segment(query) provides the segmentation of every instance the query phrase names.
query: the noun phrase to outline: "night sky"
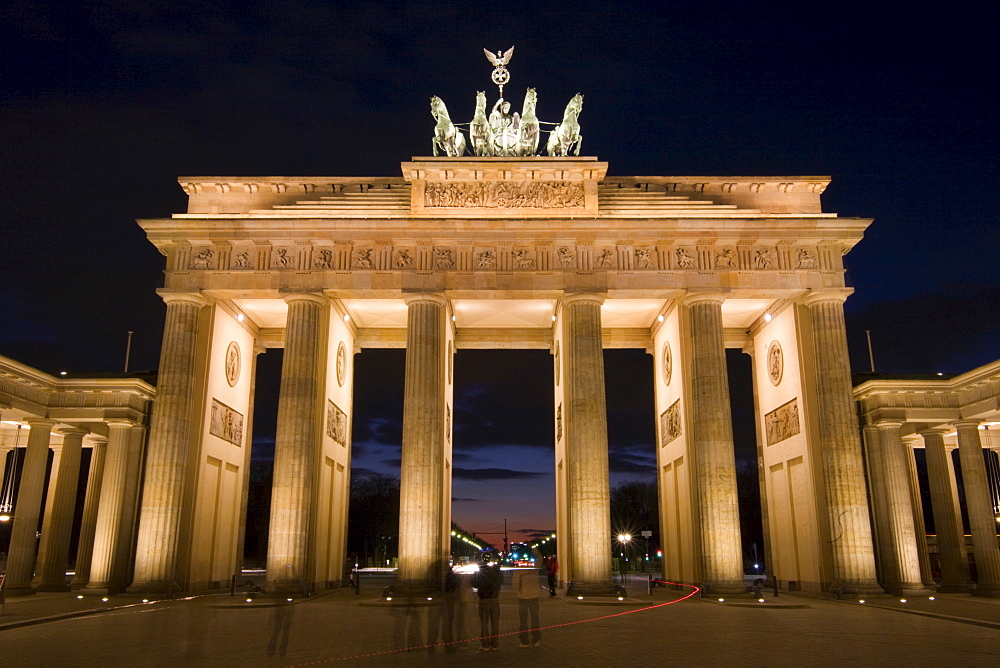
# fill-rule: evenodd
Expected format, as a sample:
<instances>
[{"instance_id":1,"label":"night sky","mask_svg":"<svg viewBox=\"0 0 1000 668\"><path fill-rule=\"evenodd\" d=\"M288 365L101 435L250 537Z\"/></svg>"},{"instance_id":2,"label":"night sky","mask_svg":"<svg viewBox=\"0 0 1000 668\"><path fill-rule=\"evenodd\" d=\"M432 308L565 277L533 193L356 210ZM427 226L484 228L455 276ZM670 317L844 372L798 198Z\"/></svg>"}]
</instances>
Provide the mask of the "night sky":
<instances>
[{"instance_id":1,"label":"night sky","mask_svg":"<svg viewBox=\"0 0 1000 668\"><path fill-rule=\"evenodd\" d=\"M831 175L823 206L842 215L875 218L864 239L845 259L855 294L846 305L854 371L869 370L864 330L872 330L876 370L884 374L962 372L1000 357L1000 236L996 220L997 168L995 41L989 21L968 11L848 10L846 5L759 3L407 3L353 4L305 2L158 3L118 1L64 6L49 2L4 2L0 23L5 65L0 70L0 167L4 188L0 228L0 353L49 372L121 371L127 330L134 330L131 369L156 368L165 306L156 294L164 262L133 221L183 211L187 200L175 180L180 175L399 175L399 161L430 153L429 96L441 95L456 121L471 118L477 89L495 95L483 50L516 46L507 96L518 109L526 86L537 88L541 120L557 120L572 94L583 92L583 153L610 162L609 175ZM456 362L454 518L473 531L494 532L508 517L513 534L554 528L550 358L546 352L459 351ZM652 359L642 351L609 351L606 357L613 480L653 479ZM354 472L398 472L403 350L359 354L354 443ZM262 355L255 459L269 459L280 350ZM731 355L739 453L745 452L748 408L746 363Z\"/></svg>"}]
</instances>

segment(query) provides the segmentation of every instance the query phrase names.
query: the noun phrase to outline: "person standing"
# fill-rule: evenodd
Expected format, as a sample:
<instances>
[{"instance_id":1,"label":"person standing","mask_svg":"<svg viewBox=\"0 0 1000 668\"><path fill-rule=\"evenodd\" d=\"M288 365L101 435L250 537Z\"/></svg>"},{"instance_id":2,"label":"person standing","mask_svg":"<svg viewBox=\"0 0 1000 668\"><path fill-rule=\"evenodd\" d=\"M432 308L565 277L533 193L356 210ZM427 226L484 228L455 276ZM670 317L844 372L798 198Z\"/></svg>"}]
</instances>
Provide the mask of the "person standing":
<instances>
[{"instance_id":1,"label":"person standing","mask_svg":"<svg viewBox=\"0 0 1000 668\"><path fill-rule=\"evenodd\" d=\"M479 601L478 609L481 626L480 638L481 642L480 652L493 651L499 651L499 596L503 581L503 576L500 570L499 563L490 563L490 559L487 554L474 581Z\"/></svg>"},{"instance_id":2,"label":"person standing","mask_svg":"<svg viewBox=\"0 0 1000 668\"><path fill-rule=\"evenodd\" d=\"M547 558L546 563L545 561L549 593L551 598L556 596L556 588L557 576L559 569L559 565L555 554L553 554Z\"/></svg>"},{"instance_id":3,"label":"person standing","mask_svg":"<svg viewBox=\"0 0 1000 668\"><path fill-rule=\"evenodd\" d=\"M539 597L541 589L539 580L540 576L538 569L534 567L518 569L513 578L512 586L517 595L519 616L520 647L525 648L539 646L541 637L539 617ZM542 555L536 554L536 564ZM530 628L528 624L530 614Z\"/></svg>"}]
</instances>

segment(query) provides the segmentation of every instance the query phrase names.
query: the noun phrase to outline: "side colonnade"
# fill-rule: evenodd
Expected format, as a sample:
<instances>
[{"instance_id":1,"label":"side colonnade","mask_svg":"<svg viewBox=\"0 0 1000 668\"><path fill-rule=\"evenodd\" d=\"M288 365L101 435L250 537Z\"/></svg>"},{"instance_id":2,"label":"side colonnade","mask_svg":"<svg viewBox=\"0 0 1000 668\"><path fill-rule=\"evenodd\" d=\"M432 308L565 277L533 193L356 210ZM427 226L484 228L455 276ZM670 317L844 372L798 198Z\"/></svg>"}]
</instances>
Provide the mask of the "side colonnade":
<instances>
[{"instance_id":1,"label":"side colonnade","mask_svg":"<svg viewBox=\"0 0 1000 668\"><path fill-rule=\"evenodd\" d=\"M1000 439L1000 365L998 361L957 376L892 379L873 378L859 384L853 391L862 417L866 462L872 499L879 571L888 591L903 595L930 591L967 592L990 597L1000 596L1000 548L997 535L998 509L989 481L987 463L997 475ZM930 543L924 525L924 509L916 459L921 449L926 471L926 497L930 500L934 529ZM955 457L956 449L968 519L968 540L963 526ZM976 583L970 575L970 555L975 566Z\"/></svg>"}]
</instances>

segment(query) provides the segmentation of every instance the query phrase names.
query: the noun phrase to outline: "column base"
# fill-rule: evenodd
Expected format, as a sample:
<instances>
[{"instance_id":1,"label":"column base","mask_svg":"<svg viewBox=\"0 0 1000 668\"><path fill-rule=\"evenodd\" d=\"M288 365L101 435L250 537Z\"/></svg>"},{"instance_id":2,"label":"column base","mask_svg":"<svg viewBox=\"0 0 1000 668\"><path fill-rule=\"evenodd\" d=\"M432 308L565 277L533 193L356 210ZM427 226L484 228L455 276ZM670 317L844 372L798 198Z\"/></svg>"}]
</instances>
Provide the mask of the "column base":
<instances>
[{"instance_id":1,"label":"column base","mask_svg":"<svg viewBox=\"0 0 1000 668\"><path fill-rule=\"evenodd\" d=\"M884 587L884 593L905 597L930 596L936 593L936 589L927 588L922 586L888 586Z\"/></svg>"},{"instance_id":2,"label":"column base","mask_svg":"<svg viewBox=\"0 0 1000 668\"><path fill-rule=\"evenodd\" d=\"M832 584L827 588L827 593L835 595L839 598L851 598L870 597L882 595L886 595L886 591L876 583L847 583L843 584Z\"/></svg>"},{"instance_id":3,"label":"column base","mask_svg":"<svg viewBox=\"0 0 1000 668\"><path fill-rule=\"evenodd\" d=\"M308 584L303 582L273 582L271 583L265 582L262 588L263 594L274 595L288 595L292 594L299 595L307 595L315 589Z\"/></svg>"},{"instance_id":4,"label":"column base","mask_svg":"<svg viewBox=\"0 0 1000 668\"><path fill-rule=\"evenodd\" d=\"M35 591L40 592L66 592L71 590L70 586L65 584L43 584L36 585Z\"/></svg>"},{"instance_id":5,"label":"column base","mask_svg":"<svg viewBox=\"0 0 1000 668\"><path fill-rule=\"evenodd\" d=\"M989 598L1000 598L1000 585L989 584L987 585L977 584L972 591L972 595Z\"/></svg>"},{"instance_id":6,"label":"column base","mask_svg":"<svg viewBox=\"0 0 1000 668\"><path fill-rule=\"evenodd\" d=\"M126 588L125 592L129 594L146 595L171 595L181 591L182 589L177 583L172 582L137 582ZM93 588L84 588L88 591L92 591L97 592L102 590L101 586ZM106 592L111 587L104 587Z\"/></svg>"},{"instance_id":7,"label":"column base","mask_svg":"<svg viewBox=\"0 0 1000 668\"><path fill-rule=\"evenodd\" d=\"M967 594L971 593L973 588L971 583L942 583L937 586L937 591L940 593L950 593Z\"/></svg>"},{"instance_id":8,"label":"column base","mask_svg":"<svg viewBox=\"0 0 1000 668\"><path fill-rule=\"evenodd\" d=\"M14 597L19 597L33 595L37 592L29 585L16 585L4 584L4 592L7 596Z\"/></svg>"},{"instance_id":9,"label":"column base","mask_svg":"<svg viewBox=\"0 0 1000 668\"><path fill-rule=\"evenodd\" d=\"M738 597L742 595L749 597L754 593L747 588L746 582L738 581L736 582L728 582L706 583L701 583L701 596L712 595L723 595L731 597Z\"/></svg>"},{"instance_id":10,"label":"column base","mask_svg":"<svg viewBox=\"0 0 1000 668\"><path fill-rule=\"evenodd\" d=\"M580 582L574 581L569 583L567 587L566 596L611 597L623 596L625 591L623 586L608 582Z\"/></svg>"},{"instance_id":11,"label":"column base","mask_svg":"<svg viewBox=\"0 0 1000 668\"><path fill-rule=\"evenodd\" d=\"M442 594L442 590L439 583L432 581L402 581L388 587L387 590L393 597L408 598L434 596Z\"/></svg>"}]
</instances>

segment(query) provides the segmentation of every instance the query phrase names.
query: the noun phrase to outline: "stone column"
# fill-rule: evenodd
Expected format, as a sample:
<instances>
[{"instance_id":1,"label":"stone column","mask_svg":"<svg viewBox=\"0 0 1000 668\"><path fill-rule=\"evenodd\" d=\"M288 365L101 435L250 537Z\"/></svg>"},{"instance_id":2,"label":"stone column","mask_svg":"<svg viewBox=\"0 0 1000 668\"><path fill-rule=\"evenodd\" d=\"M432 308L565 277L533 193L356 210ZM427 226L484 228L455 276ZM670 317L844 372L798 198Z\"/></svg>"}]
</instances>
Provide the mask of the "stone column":
<instances>
[{"instance_id":1,"label":"stone column","mask_svg":"<svg viewBox=\"0 0 1000 668\"><path fill-rule=\"evenodd\" d=\"M936 584L932 575L930 559L921 493L915 458L915 441L918 437L911 435L904 441L904 451L908 472L912 504L913 520L917 551L920 567L921 578L924 588L930 591L936 591Z\"/></svg>"},{"instance_id":2,"label":"stone column","mask_svg":"<svg viewBox=\"0 0 1000 668\"><path fill-rule=\"evenodd\" d=\"M564 393L565 449L569 516L569 527L573 537L569 552L574 583L572 594L609 595L614 593L611 569L610 543L611 539L608 447L601 318L600 309L605 297L593 294L574 294L565 296L562 302Z\"/></svg>"},{"instance_id":3,"label":"stone column","mask_svg":"<svg viewBox=\"0 0 1000 668\"><path fill-rule=\"evenodd\" d=\"M960 463L962 471L966 504L971 532L978 580L973 594L1000 598L1000 549L997 542L996 523L991 502L980 437L978 421L956 421Z\"/></svg>"},{"instance_id":4,"label":"stone column","mask_svg":"<svg viewBox=\"0 0 1000 668\"><path fill-rule=\"evenodd\" d=\"M447 555L442 554L442 540L445 427L444 422L446 382L446 300L438 294L416 294L405 296L408 307L400 493L399 548L399 587L404 593L418 592L436 587L439 576L436 565Z\"/></svg>"},{"instance_id":5,"label":"stone column","mask_svg":"<svg viewBox=\"0 0 1000 668\"><path fill-rule=\"evenodd\" d=\"M690 452L694 453L701 542L702 582L710 593L736 594L745 592L733 436L721 306L726 297L716 294L691 294L684 301L687 314L690 358L689 373L691 429Z\"/></svg>"},{"instance_id":6,"label":"stone column","mask_svg":"<svg viewBox=\"0 0 1000 668\"><path fill-rule=\"evenodd\" d=\"M157 393L153 409L145 470L143 495L133 583L129 590L133 593L165 593L179 589L177 582L177 548L189 452L193 432L192 425L193 398L200 313L208 301L199 294L163 293L163 298L167 305L157 385Z\"/></svg>"},{"instance_id":7,"label":"stone column","mask_svg":"<svg viewBox=\"0 0 1000 668\"><path fill-rule=\"evenodd\" d=\"M321 383L325 376L320 364L325 343L327 300L318 294L297 293L284 296L288 306L284 352L277 419L266 579L264 589L270 593L303 593L311 584L308 550L312 515L313 486L318 444L323 421Z\"/></svg>"},{"instance_id":8,"label":"stone column","mask_svg":"<svg viewBox=\"0 0 1000 668\"><path fill-rule=\"evenodd\" d=\"M913 520L913 509L908 468L905 457L908 452L901 439L900 422L878 421L880 453L883 467L880 483L883 487L884 508L878 509L876 514L883 514L888 535L880 543L891 553L891 557L883 560L883 587L886 591L899 595L917 595L930 593L923 585Z\"/></svg>"},{"instance_id":9,"label":"stone column","mask_svg":"<svg viewBox=\"0 0 1000 668\"><path fill-rule=\"evenodd\" d=\"M38 524L48 459L51 431L55 421L29 418L25 421L30 427L14 513L4 588L9 596L34 594L31 584L35 563Z\"/></svg>"},{"instance_id":10,"label":"stone column","mask_svg":"<svg viewBox=\"0 0 1000 668\"><path fill-rule=\"evenodd\" d=\"M115 575L119 562L118 557L121 539L121 523L127 480L130 438L132 423L126 420L108 420L109 435L94 542L90 568L89 580L81 593L95 595L117 594L126 583L120 581Z\"/></svg>"},{"instance_id":11,"label":"stone column","mask_svg":"<svg viewBox=\"0 0 1000 668\"><path fill-rule=\"evenodd\" d=\"M970 584L968 562L956 483L950 454L946 449L944 441L945 429L932 429L919 433L924 441L927 470L942 578L941 592L968 592Z\"/></svg>"},{"instance_id":12,"label":"stone column","mask_svg":"<svg viewBox=\"0 0 1000 668\"><path fill-rule=\"evenodd\" d=\"M813 292L804 299L812 320L812 344L815 363L814 371L820 451L825 498L820 505L826 509L833 569L830 590L849 595L870 595L882 592L877 582L869 512L852 390L851 377L842 304L847 295L846 291L831 292Z\"/></svg>"},{"instance_id":13,"label":"stone column","mask_svg":"<svg viewBox=\"0 0 1000 668\"><path fill-rule=\"evenodd\" d=\"M69 591L66 581L69 546L74 516L83 438L88 432L83 429L62 429L63 442L60 448L61 455L53 458L50 486L44 516L37 559L36 574L32 583L38 591Z\"/></svg>"},{"instance_id":14,"label":"stone column","mask_svg":"<svg viewBox=\"0 0 1000 668\"><path fill-rule=\"evenodd\" d=\"M867 466L870 505L873 537L875 544L877 574L881 582L885 582L887 577L891 579L893 574L898 572L897 555L893 548L885 480L885 461L879 428L874 425L865 425L862 429L862 438L865 462Z\"/></svg>"},{"instance_id":15,"label":"stone column","mask_svg":"<svg viewBox=\"0 0 1000 668\"><path fill-rule=\"evenodd\" d=\"M75 575L71 583L71 589L78 589L84 586L89 582L90 570L100 498L107 442L106 438L93 435L90 439L92 446L92 450L83 512L75 566Z\"/></svg>"}]
</instances>

